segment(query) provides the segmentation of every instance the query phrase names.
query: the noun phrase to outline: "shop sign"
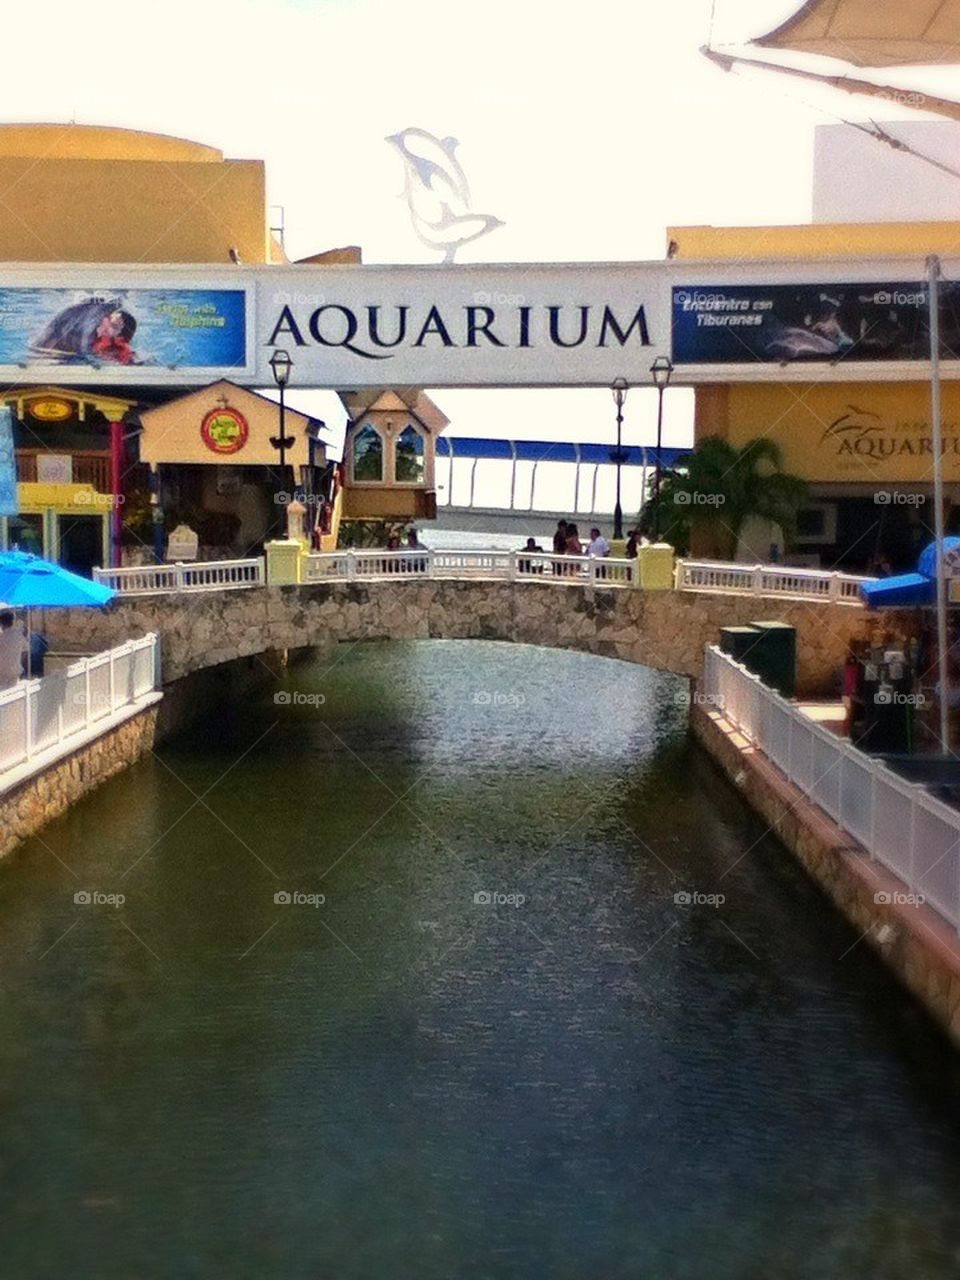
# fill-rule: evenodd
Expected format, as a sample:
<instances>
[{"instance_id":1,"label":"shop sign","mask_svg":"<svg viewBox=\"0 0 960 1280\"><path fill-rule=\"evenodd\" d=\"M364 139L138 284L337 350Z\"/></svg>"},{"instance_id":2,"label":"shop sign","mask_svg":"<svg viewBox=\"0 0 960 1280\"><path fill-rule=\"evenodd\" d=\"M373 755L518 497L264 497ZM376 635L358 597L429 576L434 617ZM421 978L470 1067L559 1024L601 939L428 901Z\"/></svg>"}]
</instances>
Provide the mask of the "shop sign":
<instances>
[{"instance_id":1,"label":"shop sign","mask_svg":"<svg viewBox=\"0 0 960 1280\"><path fill-rule=\"evenodd\" d=\"M203 419L201 426L201 435L205 444L212 452L223 455L237 453L246 445L249 434L247 419L237 410L229 406L222 406L208 412Z\"/></svg>"},{"instance_id":2,"label":"shop sign","mask_svg":"<svg viewBox=\"0 0 960 1280\"><path fill-rule=\"evenodd\" d=\"M45 398L29 402L27 406L29 412L32 417L42 422L61 422L72 417L75 408L70 402L56 398Z\"/></svg>"}]
</instances>

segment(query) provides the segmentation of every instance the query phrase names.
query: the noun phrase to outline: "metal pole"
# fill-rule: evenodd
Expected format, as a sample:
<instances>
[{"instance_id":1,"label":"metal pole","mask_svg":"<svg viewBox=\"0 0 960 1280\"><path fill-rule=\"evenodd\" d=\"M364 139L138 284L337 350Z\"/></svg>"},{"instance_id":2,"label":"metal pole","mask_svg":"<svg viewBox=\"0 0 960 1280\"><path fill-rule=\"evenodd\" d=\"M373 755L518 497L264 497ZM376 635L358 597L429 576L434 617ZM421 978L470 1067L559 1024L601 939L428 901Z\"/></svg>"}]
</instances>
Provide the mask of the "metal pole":
<instances>
[{"instance_id":1,"label":"metal pole","mask_svg":"<svg viewBox=\"0 0 960 1280\"><path fill-rule=\"evenodd\" d=\"M279 466L280 471L279 494L286 497L285 426L285 387L281 381L279 388ZM278 503L278 537L282 540L286 532L285 525L284 503Z\"/></svg>"},{"instance_id":2,"label":"metal pole","mask_svg":"<svg viewBox=\"0 0 960 1280\"><path fill-rule=\"evenodd\" d=\"M940 696L939 701L939 720L941 745L944 755L950 752L948 655L947 638L947 591L944 564L944 534L943 447L941 409L939 309L939 281L941 273L940 259L936 254L927 257L928 280L931 381L931 414L934 484L936 568L937 634Z\"/></svg>"},{"instance_id":3,"label":"metal pole","mask_svg":"<svg viewBox=\"0 0 960 1280\"><path fill-rule=\"evenodd\" d=\"M660 516L661 451L661 442L664 388L658 385L658 407L654 491L654 542L659 544L661 523Z\"/></svg>"},{"instance_id":4,"label":"metal pole","mask_svg":"<svg viewBox=\"0 0 960 1280\"><path fill-rule=\"evenodd\" d=\"M614 529L613 534L615 541L623 538L621 495L621 481L622 451L621 447L623 414L622 409L622 399L617 399L617 443L616 480L616 497L614 513Z\"/></svg>"}]
</instances>

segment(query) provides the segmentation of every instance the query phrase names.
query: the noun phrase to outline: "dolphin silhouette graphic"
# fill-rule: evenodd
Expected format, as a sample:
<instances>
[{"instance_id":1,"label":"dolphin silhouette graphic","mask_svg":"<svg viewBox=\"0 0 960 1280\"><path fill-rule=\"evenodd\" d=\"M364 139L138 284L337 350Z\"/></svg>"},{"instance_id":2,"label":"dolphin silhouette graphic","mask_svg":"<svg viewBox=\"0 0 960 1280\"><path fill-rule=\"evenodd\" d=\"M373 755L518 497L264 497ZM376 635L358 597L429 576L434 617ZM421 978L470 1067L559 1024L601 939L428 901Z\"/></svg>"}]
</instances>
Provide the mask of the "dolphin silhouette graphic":
<instances>
[{"instance_id":1,"label":"dolphin silhouette graphic","mask_svg":"<svg viewBox=\"0 0 960 1280\"><path fill-rule=\"evenodd\" d=\"M405 181L401 197L406 199L415 234L426 246L444 251L443 262L453 262L459 247L505 224L491 215L474 213L471 209L471 197L466 175L455 154L459 141L452 137L440 139L420 128L408 128L385 139L400 152L404 163Z\"/></svg>"}]
</instances>

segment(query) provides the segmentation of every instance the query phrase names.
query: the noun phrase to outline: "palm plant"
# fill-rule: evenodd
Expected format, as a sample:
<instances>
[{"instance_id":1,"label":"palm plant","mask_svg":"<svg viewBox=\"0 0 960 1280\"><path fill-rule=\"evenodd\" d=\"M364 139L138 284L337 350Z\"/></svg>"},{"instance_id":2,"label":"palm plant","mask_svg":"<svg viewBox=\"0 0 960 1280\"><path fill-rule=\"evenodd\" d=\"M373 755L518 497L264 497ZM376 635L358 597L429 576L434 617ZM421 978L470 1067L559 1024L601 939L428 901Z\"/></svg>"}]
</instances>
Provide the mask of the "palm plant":
<instances>
[{"instance_id":1,"label":"palm plant","mask_svg":"<svg viewBox=\"0 0 960 1280\"><path fill-rule=\"evenodd\" d=\"M661 472L659 525L661 537L682 553L691 552L720 559L733 559L744 523L752 517L774 522L788 538L794 530L797 512L806 497L806 485L801 479L782 471L782 452L777 442L760 436L739 447L718 436L705 437L683 461L683 466ZM647 534L655 527L655 500L652 496L645 504L640 517L640 529Z\"/></svg>"}]
</instances>

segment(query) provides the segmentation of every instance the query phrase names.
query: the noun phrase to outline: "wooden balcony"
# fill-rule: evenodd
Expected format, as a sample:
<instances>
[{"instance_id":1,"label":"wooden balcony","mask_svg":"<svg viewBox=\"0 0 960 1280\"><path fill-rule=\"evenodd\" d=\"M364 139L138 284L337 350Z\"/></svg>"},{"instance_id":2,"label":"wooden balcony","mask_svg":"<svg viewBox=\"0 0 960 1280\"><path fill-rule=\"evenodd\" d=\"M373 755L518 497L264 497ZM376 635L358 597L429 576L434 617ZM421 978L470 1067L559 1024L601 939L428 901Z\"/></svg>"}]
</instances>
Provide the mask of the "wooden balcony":
<instances>
[{"instance_id":1,"label":"wooden balcony","mask_svg":"<svg viewBox=\"0 0 960 1280\"><path fill-rule=\"evenodd\" d=\"M69 451L72 458L72 479L74 483L90 484L98 492L107 494L111 492L110 479L110 455L108 451ZM17 480L24 483L36 483L38 480L37 455L47 451L18 449L15 452Z\"/></svg>"}]
</instances>

